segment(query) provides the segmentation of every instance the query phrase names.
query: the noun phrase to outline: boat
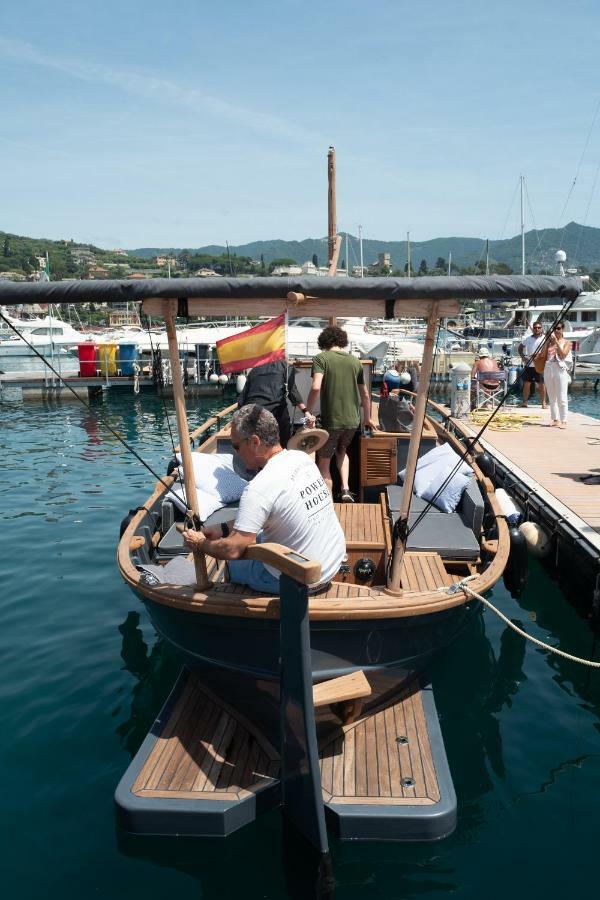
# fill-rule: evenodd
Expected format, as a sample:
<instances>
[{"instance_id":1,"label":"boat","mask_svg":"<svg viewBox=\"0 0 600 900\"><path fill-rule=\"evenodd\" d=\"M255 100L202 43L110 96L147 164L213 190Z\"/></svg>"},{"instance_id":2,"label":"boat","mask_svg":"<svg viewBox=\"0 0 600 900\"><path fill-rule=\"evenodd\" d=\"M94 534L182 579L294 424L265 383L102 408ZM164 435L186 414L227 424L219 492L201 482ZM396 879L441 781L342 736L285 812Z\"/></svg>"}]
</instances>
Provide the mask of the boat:
<instances>
[{"instance_id":1,"label":"boat","mask_svg":"<svg viewBox=\"0 0 600 900\"><path fill-rule=\"evenodd\" d=\"M281 571L280 596L265 596L228 581L226 564L197 555L189 561L178 528L185 517L170 500L176 474L163 476L149 497L123 523L117 562L124 581L144 604L157 631L177 650L186 666L173 693L116 791L119 821L128 831L225 835L254 819L261 810L279 806L319 854L327 852L327 824L347 839L438 839L453 831L457 806L425 668L480 611L479 599L501 578L510 553L509 531L477 445L460 443L444 422L425 416L437 320L458 314L459 298L559 297L573 301L581 290L581 279L528 276L346 279L333 276L293 280L288 278L155 280L136 284L106 281L94 285L97 300L140 299L147 315L164 317L169 341L187 513L209 525L236 515L225 503L209 517L198 506L193 457L232 451L227 408L189 435L175 326L176 314L198 316L225 312L249 316L291 313L335 319L356 313L374 317L414 316L427 319L422 368L410 432L361 434L351 464L360 502L335 506L346 537L347 557L329 585L309 597L309 586L320 581L320 564L279 545L251 545L246 556L266 561ZM433 511L412 491L420 453L445 444L466 460L474 473L455 513ZM0 286L0 303L37 302L50 294L56 303L89 301L88 284L53 284ZM310 363L299 360L298 369L307 376ZM372 362L362 363L368 378Z\"/></svg>"},{"instance_id":2,"label":"boat","mask_svg":"<svg viewBox=\"0 0 600 900\"><path fill-rule=\"evenodd\" d=\"M27 338L27 342L19 337L14 337L14 332L6 324L6 334L12 334L13 338L6 336L0 343L0 357L29 357L35 355L27 343L31 344L41 355L50 355L54 353L69 353L80 344L91 340L91 336L75 329L71 324L51 316L42 319L32 320L24 320L9 318L10 323Z\"/></svg>"}]
</instances>

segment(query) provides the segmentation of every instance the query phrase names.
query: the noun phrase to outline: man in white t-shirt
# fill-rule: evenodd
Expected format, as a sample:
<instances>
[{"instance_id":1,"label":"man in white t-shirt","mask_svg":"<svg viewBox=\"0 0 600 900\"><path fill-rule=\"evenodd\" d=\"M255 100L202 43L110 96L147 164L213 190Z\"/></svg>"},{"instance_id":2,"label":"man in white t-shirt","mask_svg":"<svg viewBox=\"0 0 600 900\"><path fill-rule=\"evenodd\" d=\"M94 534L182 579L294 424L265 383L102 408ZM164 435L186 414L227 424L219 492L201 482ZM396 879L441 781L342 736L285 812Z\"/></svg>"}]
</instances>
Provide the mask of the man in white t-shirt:
<instances>
[{"instance_id":1,"label":"man in white t-shirt","mask_svg":"<svg viewBox=\"0 0 600 900\"><path fill-rule=\"evenodd\" d=\"M531 334L522 340L518 347L518 351L521 358L525 365L523 384L523 401L522 406L527 407L531 389L531 383L539 384L541 402L542 408L546 408L546 394L543 373L537 372L534 365L533 357L542 345L544 341L544 336L541 323L538 321L533 324Z\"/></svg>"},{"instance_id":2,"label":"man in white t-shirt","mask_svg":"<svg viewBox=\"0 0 600 900\"><path fill-rule=\"evenodd\" d=\"M254 403L241 408L233 416L231 434L232 446L248 470L259 470L242 495L234 524L193 531L184 531L184 538L188 546L219 559L228 560L230 582L244 584L264 593L279 593L279 571L258 561L241 559L247 547L256 541L280 543L304 556L321 563L321 585L327 584L338 571L346 552L344 535L335 512L330 492L318 468L309 456L301 451L285 450L280 446L278 423L271 413Z\"/></svg>"}]
</instances>

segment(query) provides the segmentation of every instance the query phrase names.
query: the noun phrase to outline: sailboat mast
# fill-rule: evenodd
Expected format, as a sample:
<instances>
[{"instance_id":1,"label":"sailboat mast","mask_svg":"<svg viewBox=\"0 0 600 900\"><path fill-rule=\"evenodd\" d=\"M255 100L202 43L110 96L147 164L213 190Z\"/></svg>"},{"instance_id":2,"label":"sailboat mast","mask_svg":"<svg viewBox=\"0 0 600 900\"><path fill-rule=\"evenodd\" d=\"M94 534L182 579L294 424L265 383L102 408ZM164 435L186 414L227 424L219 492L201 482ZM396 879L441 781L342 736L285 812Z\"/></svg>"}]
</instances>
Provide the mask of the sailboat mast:
<instances>
[{"instance_id":1,"label":"sailboat mast","mask_svg":"<svg viewBox=\"0 0 600 900\"><path fill-rule=\"evenodd\" d=\"M334 147L330 146L328 152L328 264L329 268L333 264L336 247L337 224L336 217L336 160Z\"/></svg>"},{"instance_id":2,"label":"sailboat mast","mask_svg":"<svg viewBox=\"0 0 600 900\"><path fill-rule=\"evenodd\" d=\"M360 267L360 278L364 277L363 254L362 226L363 225L358 225L359 237L359 245Z\"/></svg>"},{"instance_id":3,"label":"sailboat mast","mask_svg":"<svg viewBox=\"0 0 600 900\"><path fill-rule=\"evenodd\" d=\"M520 175L520 203L521 225L521 274L525 276L525 232L524 209L523 196L524 176Z\"/></svg>"},{"instance_id":4,"label":"sailboat mast","mask_svg":"<svg viewBox=\"0 0 600 900\"><path fill-rule=\"evenodd\" d=\"M410 237L410 233L411 232L407 231L407 277L411 278L411 252Z\"/></svg>"}]
</instances>

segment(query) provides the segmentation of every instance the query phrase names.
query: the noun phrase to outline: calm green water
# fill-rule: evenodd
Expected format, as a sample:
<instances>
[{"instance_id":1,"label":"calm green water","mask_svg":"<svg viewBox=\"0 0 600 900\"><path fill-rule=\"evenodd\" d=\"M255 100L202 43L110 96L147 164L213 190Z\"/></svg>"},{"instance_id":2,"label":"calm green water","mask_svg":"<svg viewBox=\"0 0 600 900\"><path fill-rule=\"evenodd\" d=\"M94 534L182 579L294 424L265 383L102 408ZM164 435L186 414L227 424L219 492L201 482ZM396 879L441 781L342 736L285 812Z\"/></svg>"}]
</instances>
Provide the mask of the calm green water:
<instances>
[{"instance_id":1,"label":"calm green water","mask_svg":"<svg viewBox=\"0 0 600 900\"><path fill-rule=\"evenodd\" d=\"M112 798L114 789L171 687L178 669L177 660L155 636L138 601L120 581L114 562L119 523L127 509L144 501L154 480L79 404L0 402L0 612L1 705L0 760L2 808L1 883L5 896L24 898L164 898L183 892L197 898L261 898L308 897L302 882L303 858L290 854L284 863L280 817L276 812L223 842L167 839L134 839L116 834ZM488 612L434 667L435 693L459 802L459 826L452 837L435 845L331 844L337 899L440 897L451 892L462 898L579 897L596 891L600 784L600 675L527 646ZM585 657L595 652L592 632L568 607L555 582L533 561L528 589L518 604L498 585L492 600L534 635ZM162 473L170 455L164 411L152 394L118 396L95 406ZM600 417L600 397L578 394L571 406ZM191 424L200 423L212 404L191 413Z\"/></svg>"}]
</instances>

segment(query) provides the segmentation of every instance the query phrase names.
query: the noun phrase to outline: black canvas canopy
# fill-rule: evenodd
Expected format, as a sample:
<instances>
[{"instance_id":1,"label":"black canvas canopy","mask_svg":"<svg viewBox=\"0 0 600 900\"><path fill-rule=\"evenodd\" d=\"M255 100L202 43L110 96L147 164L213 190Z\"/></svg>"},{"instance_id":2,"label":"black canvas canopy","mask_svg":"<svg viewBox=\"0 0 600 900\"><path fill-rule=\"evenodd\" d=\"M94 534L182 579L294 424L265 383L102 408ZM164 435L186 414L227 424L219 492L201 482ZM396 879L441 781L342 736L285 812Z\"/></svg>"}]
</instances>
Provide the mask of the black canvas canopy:
<instances>
[{"instance_id":1,"label":"black canvas canopy","mask_svg":"<svg viewBox=\"0 0 600 900\"><path fill-rule=\"evenodd\" d=\"M159 279L78 281L31 283L0 282L0 305L44 303L79 303L127 302L167 299L203 299L230 300L285 299L290 291L312 299L328 301L349 300L346 315L364 315L360 308L360 300L392 301L396 315L401 314L402 301L414 303L461 299L466 300L514 301L525 298L559 298L564 301L575 300L583 288L581 277L511 275L507 276L461 276L408 278L288 277Z\"/></svg>"}]
</instances>

